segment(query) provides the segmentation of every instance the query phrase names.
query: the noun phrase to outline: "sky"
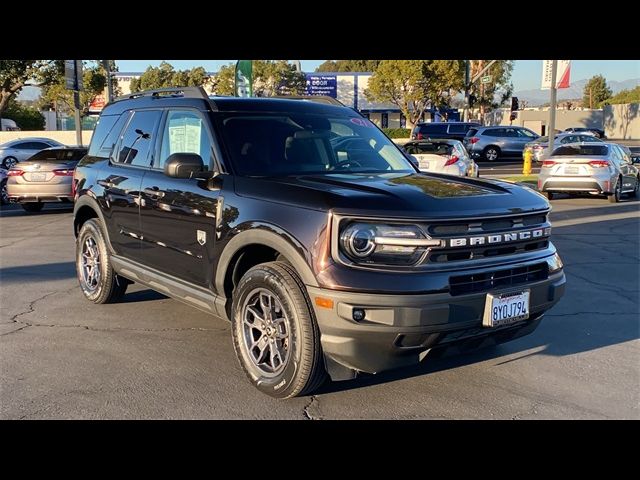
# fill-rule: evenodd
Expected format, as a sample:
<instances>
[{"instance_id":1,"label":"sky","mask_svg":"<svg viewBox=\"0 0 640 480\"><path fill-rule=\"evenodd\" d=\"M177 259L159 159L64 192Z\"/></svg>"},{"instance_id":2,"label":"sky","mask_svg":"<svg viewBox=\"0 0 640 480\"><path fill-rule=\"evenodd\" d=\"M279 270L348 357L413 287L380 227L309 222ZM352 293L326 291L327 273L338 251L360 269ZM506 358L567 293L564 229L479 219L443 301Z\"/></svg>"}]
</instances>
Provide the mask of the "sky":
<instances>
[{"instance_id":1,"label":"sky","mask_svg":"<svg viewBox=\"0 0 640 480\"><path fill-rule=\"evenodd\" d=\"M608 80L620 81L631 79L640 78L640 61L636 60L573 60L571 70L571 82L590 78L595 75L602 74ZM512 76L515 91L534 89L540 88L542 65L542 60L516 60ZM223 65L235 62L235 60L166 60L177 69L188 69L198 66L202 66L208 71L216 72ZM116 60L120 72L136 72L143 71L150 65L157 66L162 60ZM325 60L301 60L302 70L308 72L315 71L313 70Z\"/></svg>"}]
</instances>

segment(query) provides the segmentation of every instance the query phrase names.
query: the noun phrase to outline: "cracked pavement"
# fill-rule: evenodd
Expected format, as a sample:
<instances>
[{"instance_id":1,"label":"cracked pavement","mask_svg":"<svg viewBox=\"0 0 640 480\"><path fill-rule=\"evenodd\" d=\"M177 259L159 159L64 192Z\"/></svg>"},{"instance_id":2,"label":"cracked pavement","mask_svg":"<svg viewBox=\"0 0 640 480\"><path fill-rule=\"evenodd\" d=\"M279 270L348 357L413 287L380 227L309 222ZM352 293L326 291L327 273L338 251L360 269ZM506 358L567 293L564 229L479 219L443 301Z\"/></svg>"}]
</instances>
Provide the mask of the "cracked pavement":
<instances>
[{"instance_id":1,"label":"cracked pavement","mask_svg":"<svg viewBox=\"0 0 640 480\"><path fill-rule=\"evenodd\" d=\"M41 215L26 215L15 205L0 209L0 419L159 419L349 419L372 418L405 419L506 419L609 418L640 419L640 362L639 267L640 201L627 201L614 206L600 198L560 198L553 201L553 239L563 259L568 279L566 294L533 334L496 348L463 355L427 358L420 366L328 385L312 396L282 401L267 397L250 386L236 360L227 323L137 285L131 285L122 303L97 306L86 301L78 288L75 273L71 210L48 205Z\"/></svg>"}]
</instances>

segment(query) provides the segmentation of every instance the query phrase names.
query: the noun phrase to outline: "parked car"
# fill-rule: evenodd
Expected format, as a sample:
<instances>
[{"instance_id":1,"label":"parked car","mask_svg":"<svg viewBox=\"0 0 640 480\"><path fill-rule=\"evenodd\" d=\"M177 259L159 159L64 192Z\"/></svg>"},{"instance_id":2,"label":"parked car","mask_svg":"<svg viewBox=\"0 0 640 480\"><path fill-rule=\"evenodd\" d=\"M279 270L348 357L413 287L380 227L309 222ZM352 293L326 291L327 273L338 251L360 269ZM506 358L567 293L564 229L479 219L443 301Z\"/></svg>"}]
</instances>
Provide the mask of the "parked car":
<instances>
[{"instance_id":1,"label":"parked car","mask_svg":"<svg viewBox=\"0 0 640 480\"><path fill-rule=\"evenodd\" d=\"M19 131L21 130L18 126L14 120L10 119L9 119L4 118L0 119L0 131Z\"/></svg>"},{"instance_id":2,"label":"parked car","mask_svg":"<svg viewBox=\"0 0 640 480\"><path fill-rule=\"evenodd\" d=\"M472 122L431 122L429 123L420 123L416 124L412 131L411 138L413 140L418 140L435 138L442 139L455 139L461 141L463 140L468 130L473 127L479 127L480 124Z\"/></svg>"},{"instance_id":3,"label":"parked car","mask_svg":"<svg viewBox=\"0 0 640 480\"><path fill-rule=\"evenodd\" d=\"M9 203L9 202L7 194L7 170L1 167L0 168L0 204L4 204Z\"/></svg>"},{"instance_id":4,"label":"parked car","mask_svg":"<svg viewBox=\"0 0 640 480\"><path fill-rule=\"evenodd\" d=\"M80 289L88 301L100 304L120 300L131 282L139 283L229 321L236 355L250 382L263 393L280 398L309 394L321 384L327 374L334 380L347 380L362 372L372 373L419 363L429 349L457 344L465 348L511 340L535 331L543 316L563 295L565 283L562 263L550 239L549 203L535 191L511 183L419 173L411 164L403 151L370 121L348 107L305 101L269 98L209 97L203 89L182 87L170 95L144 91L110 103L102 110L88 153L76 168L73 229L76 237L76 266ZM329 132L345 137L339 142Z\"/></svg>"},{"instance_id":5,"label":"parked car","mask_svg":"<svg viewBox=\"0 0 640 480\"><path fill-rule=\"evenodd\" d=\"M37 212L41 210L46 202L73 202L72 181L74 170L79 160L87 154L87 147L76 147L64 146L45 149L35 154L27 160L16 165L8 171L7 192L9 201L21 204L26 212Z\"/></svg>"},{"instance_id":6,"label":"parked car","mask_svg":"<svg viewBox=\"0 0 640 480\"><path fill-rule=\"evenodd\" d=\"M52 139L39 137L30 137L28 138L13 140L0 145L0 165L8 169L17 163L25 160L41 150L52 147L59 147L64 145Z\"/></svg>"},{"instance_id":7,"label":"parked car","mask_svg":"<svg viewBox=\"0 0 640 480\"><path fill-rule=\"evenodd\" d=\"M577 143L602 142L598 138L592 135L584 134L568 133L564 132L559 134L554 137L554 147L570 143ZM539 138L532 142L525 144L525 150L523 150L523 159L524 157L524 151L528 148L532 149L534 161L541 162L548 156L549 136L539 137Z\"/></svg>"},{"instance_id":8,"label":"parked car","mask_svg":"<svg viewBox=\"0 0 640 480\"><path fill-rule=\"evenodd\" d=\"M475 177L479 176L479 170L477 165L471 158L461 142L457 140L449 139L434 139L430 140L413 141L402 146L406 153L416 158L419 170L423 171L447 174L458 176L470 176Z\"/></svg>"},{"instance_id":9,"label":"parked car","mask_svg":"<svg viewBox=\"0 0 640 480\"><path fill-rule=\"evenodd\" d=\"M632 160L619 145L611 143L594 143L588 143L563 145L555 149L550 157L543 161L540 171L538 183L539 190L551 200L556 193L586 193L607 195L610 202L619 202L623 194L628 194L637 198L640 187L640 170L637 163L633 164Z\"/></svg>"},{"instance_id":10,"label":"parked car","mask_svg":"<svg viewBox=\"0 0 640 480\"><path fill-rule=\"evenodd\" d=\"M565 129L565 132L572 133L584 133L588 135L592 135L598 138L603 139L607 138L605 134L604 130L595 128L587 127L572 127Z\"/></svg>"},{"instance_id":11,"label":"parked car","mask_svg":"<svg viewBox=\"0 0 640 480\"><path fill-rule=\"evenodd\" d=\"M480 158L489 161L494 161L503 156L520 156L522 153L526 144L539 138L538 134L524 127L498 126L493 126L489 127L483 127L471 128L467 133L463 142L467 150L473 159Z\"/></svg>"}]
</instances>

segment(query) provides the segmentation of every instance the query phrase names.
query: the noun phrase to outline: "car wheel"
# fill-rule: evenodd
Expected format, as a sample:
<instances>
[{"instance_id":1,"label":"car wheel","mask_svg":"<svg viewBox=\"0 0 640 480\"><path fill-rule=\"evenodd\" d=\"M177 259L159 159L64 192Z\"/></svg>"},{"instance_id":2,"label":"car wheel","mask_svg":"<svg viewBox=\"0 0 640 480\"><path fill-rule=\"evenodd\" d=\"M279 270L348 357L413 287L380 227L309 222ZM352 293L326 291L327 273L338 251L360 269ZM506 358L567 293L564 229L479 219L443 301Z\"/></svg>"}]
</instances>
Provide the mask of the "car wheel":
<instances>
[{"instance_id":1,"label":"car wheel","mask_svg":"<svg viewBox=\"0 0 640 480\"><path fill-rule=\"evenodd\" d=\"M16 158L12 156L7 156L2 162L2 164L3 168L8 169L12 168L15 164L19 163L18 162Z\"/></svg>"},{"instance_id":2,"label":"car wheel","mask_svg":"<svg viewBox=\"0 0 640 480\"><path fill-rule=\"evenodd\" d=\"M41 211L44 205L42 202L30 202L26 203L21 203L23 209L27 212L32 213L36 213Z\"/></svg>"},{"instance_id":3,"label":"car wheel","mask_svg":"<svg viewBox=\"0 0 640 480\"><path fill-rule=\"evenodd\" d=\"M620 202L621 198L621 190L622 180L623 179L619 178L616 183L616 185L612 194L608 196L608 199L610 203L616 203Z\"/></svg>"},{"instance_id":4,"label":"car wheel","mask_svg":"<svg viewBox=\"0 0 640 480\"><path fill-rule=\"evenodd\" d=\"M319 387L326 377L320 343L320 334L303 283L290 265L282 262L271 262L254 266L243 276L234 292L232 305L233 341L236 354L244 371L254 386L264 393L277 398L288 398L309 393Z\"/></svg>"},{"instance_id":5,"label":"car wheel","mask_svg":"<svg viewBox=\"0 0 640 480\"><path fill-rule=\"evenodd\" d=\"M9 203L9 199L7 191L7 181L6 179L1 182L0 187L0 204L5 204Z\"/></svg>"},{"instance_id":6,"label":"car wheel","mask_svg":"<svg viewBox=\"0 0 640 480\"><path fill-rule=\"evenodd\" d=\"M634 188L634 189L630 195L630 197L634 198L638 198L640 194L640 175L636 180L636 184Z\"/></svg>"},{"instance_id":7,"label":"car wheel","mask_svg":"<svg viewBox=\"0 0 640 480\"><path fill-rule=\"evenodd\" d=\"M124 294L130 281L116 274L111 265L109 255L104 237L99 222L94 219L89 219L82 225L76 241L76 264L77 276L83 293L87 299L97 304L111 303L120 299Z\"/></svg>"},{"instance_id":8,"label":"car wheel","mask_svg":"<svg viewBox=\"0 0 640 480\"><path fill-rule=\"evenodd\" d=\"M483 154L484 158L488 161L493 161L497 160L500 154L500 149L497 147L493 146L489 146L484 149Z\"/></svg>"},{"instance_id":9,"label":"car wheel","mask_svg":"<svg viewBox=\"0 0 640 480\"><path fill-rule=\"evenodd\" d=\"M552 192L547 191L543 192L544 196L549 200L553 200L554 197L554 193Z\"/></svg>"}]
</instances>

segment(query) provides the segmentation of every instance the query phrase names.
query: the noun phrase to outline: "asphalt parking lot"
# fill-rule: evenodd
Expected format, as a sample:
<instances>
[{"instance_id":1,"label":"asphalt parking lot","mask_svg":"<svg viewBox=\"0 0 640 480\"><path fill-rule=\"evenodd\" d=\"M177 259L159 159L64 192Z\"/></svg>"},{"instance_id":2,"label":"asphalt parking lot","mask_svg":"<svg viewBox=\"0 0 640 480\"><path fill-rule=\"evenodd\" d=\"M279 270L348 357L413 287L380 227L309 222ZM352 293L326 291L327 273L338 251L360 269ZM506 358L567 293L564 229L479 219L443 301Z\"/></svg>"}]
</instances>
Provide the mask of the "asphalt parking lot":
<instances>
[{"instance_id":1,"label":"asphalt parking lot","mask_svg":"<svg viewBox=\"0 0 640 480\"><path fill-rule=\"evenodd\" d=\"M246 380L234 356L228 324L140 286L131 286L123 303L97 306L85 300L76 284L71 210L47 206L42 214L28 215L16 206L3 207L0 217L0 419L126 419L187 418L218 419L343 419L366 418L411 419L640 419L640 319L639 314L640 202L635 200L613 205L602 198L562 198L553 201L553 239L565 263L568 280L565 298L548 314L538 330L531 335L502 346L465 355L426 358L422 366L325 386L317 395L289 400L274 400L258 392Z\"/></svg>"}]
</instances>

